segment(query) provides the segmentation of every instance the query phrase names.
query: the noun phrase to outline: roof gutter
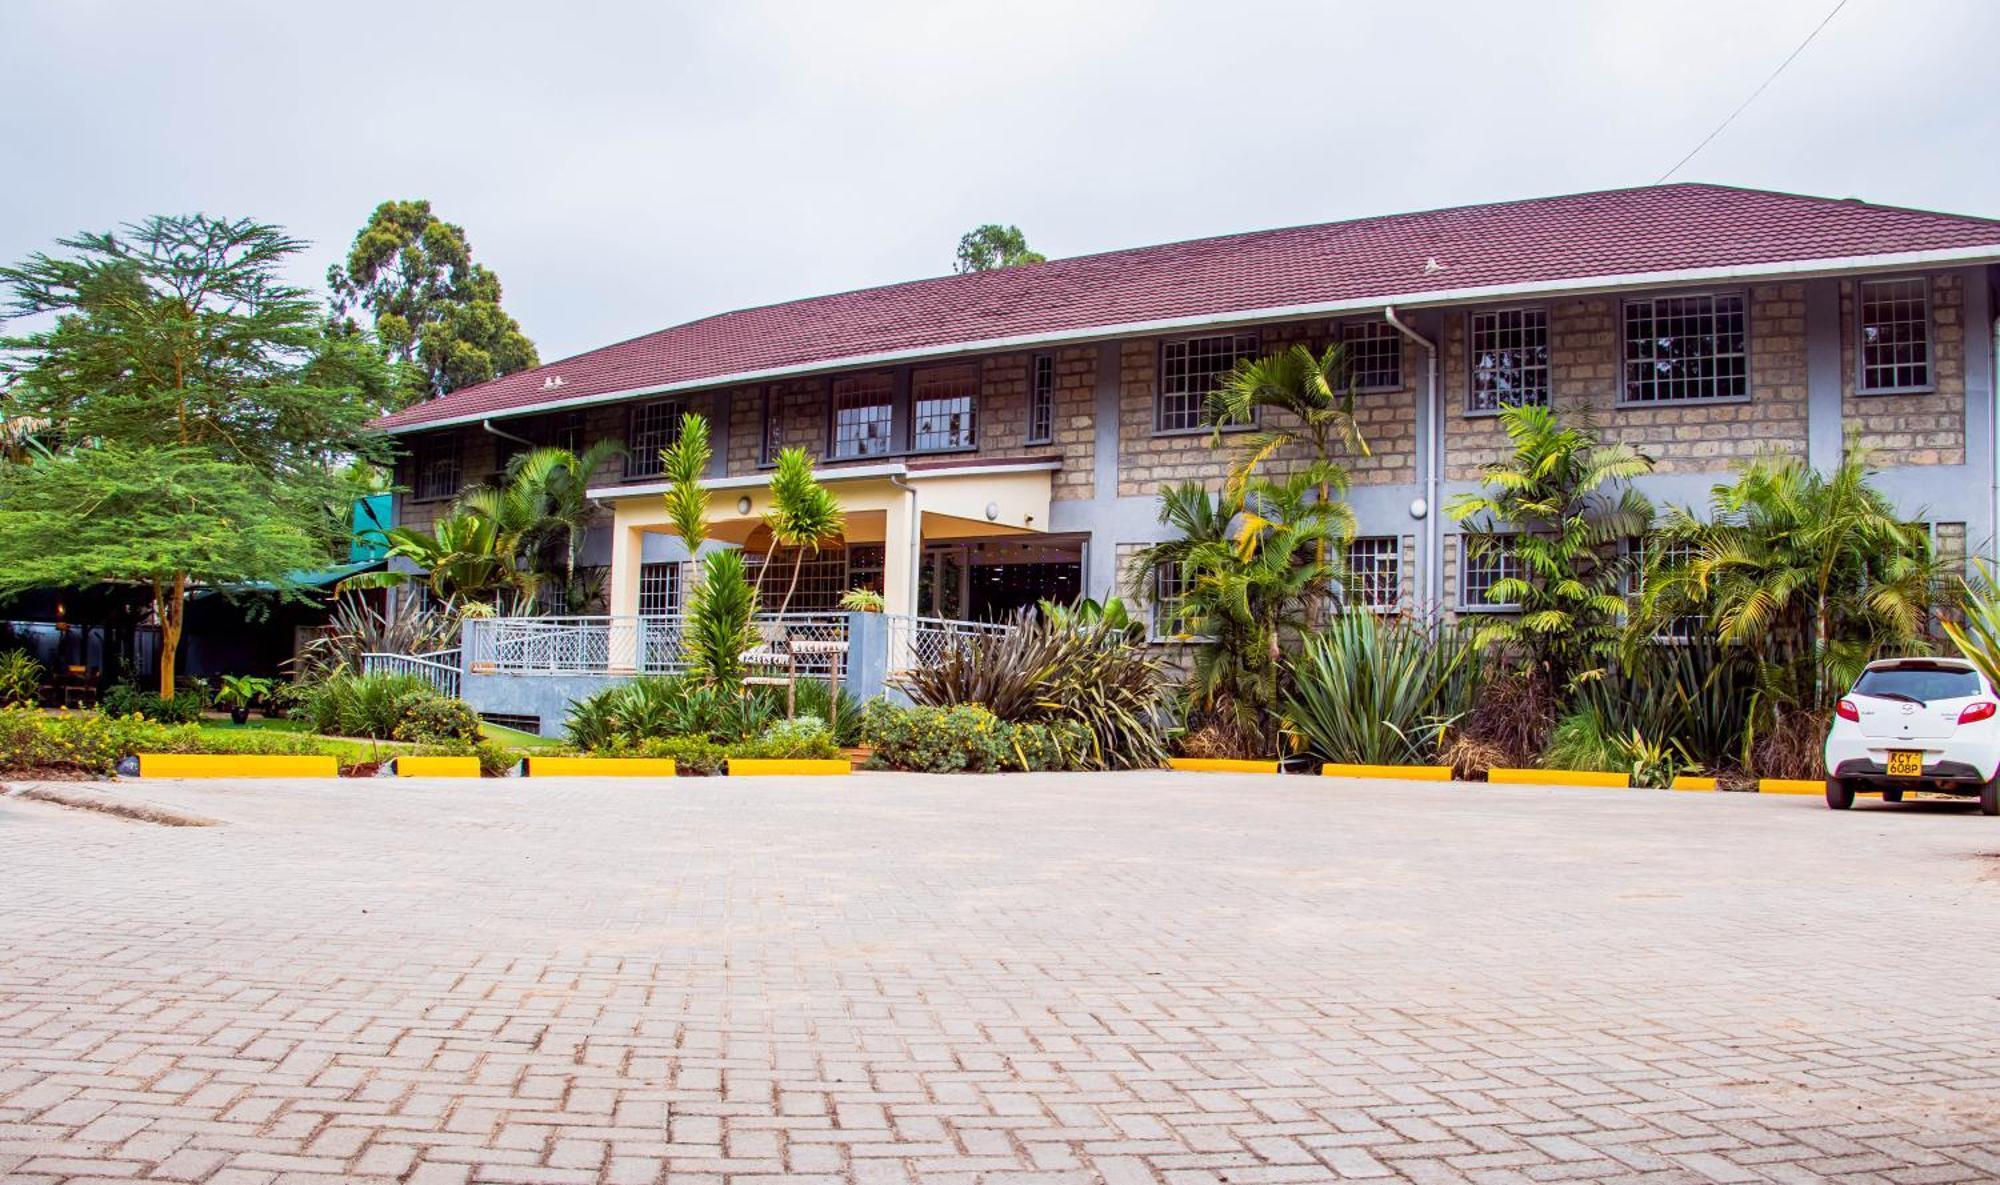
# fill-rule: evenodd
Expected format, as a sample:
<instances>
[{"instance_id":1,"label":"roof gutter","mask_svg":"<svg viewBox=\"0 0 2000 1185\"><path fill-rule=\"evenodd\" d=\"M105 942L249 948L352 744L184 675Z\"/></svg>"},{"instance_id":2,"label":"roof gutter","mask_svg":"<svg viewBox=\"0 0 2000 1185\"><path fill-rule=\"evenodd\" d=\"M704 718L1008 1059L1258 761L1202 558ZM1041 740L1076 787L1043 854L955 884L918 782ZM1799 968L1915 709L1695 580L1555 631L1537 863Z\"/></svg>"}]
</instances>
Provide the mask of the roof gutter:
<instances>
[{"instance_id":1,"label":"roof gutter","mask_svg":"<svg viewBox=\"0 0 2000 1185\"><path fill-rule=\"evenodd\" d=\"M1627 288L1777 278L1803 278L1822 274L1901 270L1912 267L2000 262L2000 243L1969 247L1633 273L1388 294L1146 320L1047 333L1015 335L848 356L525 404L513 409L493 409L384 427L392 435L485 421L501 413L525 414L623 401L641 397L698 391L849 369L1004 350L1091 342L1123 337L1378 310L1390 306L1425 307L1441 304L1561 294L1585 294Z\"/></svg>"}]
</instances>

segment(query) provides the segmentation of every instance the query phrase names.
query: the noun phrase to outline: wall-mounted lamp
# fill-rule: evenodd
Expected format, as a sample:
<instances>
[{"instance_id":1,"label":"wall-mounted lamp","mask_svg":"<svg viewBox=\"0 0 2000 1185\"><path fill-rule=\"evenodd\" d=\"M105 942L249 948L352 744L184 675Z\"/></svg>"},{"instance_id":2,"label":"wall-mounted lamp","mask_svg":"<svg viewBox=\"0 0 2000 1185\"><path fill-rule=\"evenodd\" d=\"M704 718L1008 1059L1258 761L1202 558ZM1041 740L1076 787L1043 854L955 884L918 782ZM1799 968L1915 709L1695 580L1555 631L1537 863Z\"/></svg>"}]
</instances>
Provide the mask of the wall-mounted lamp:
<instances>
[{"instance_id":1,"label":"wall-mounted lamp","mask_svg":"<svg viewBox=\"0 0 2000 1185\"><path fill-rule=\"evenodd\" d=\"M1000 508L997 502L989 502L985 508L985 516L990 521L996 521L1000 513Z\"/></svg>"},{"instance_id":2,"label":"wall-mounted lamp","mask_svg":"<svg viewBox=\"0 0 2000 1185\"><path fill-rule=\"evenodd\" d=\"M737 504L737 508L739 515L747 516L751 511L753 504L752 499L747 495L739 498Z\"/></svg>"}]
</instances>

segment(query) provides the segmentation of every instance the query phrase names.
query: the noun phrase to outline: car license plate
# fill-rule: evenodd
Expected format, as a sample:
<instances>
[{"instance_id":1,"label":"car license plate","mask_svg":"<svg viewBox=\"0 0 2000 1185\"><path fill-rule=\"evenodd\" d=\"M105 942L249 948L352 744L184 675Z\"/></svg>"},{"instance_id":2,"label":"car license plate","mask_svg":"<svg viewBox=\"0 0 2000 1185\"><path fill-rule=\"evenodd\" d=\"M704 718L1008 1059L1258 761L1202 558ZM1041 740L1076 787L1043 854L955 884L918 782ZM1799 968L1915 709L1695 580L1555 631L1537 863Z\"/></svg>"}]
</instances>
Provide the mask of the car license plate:
<instances>
[{"instance_id":1,"label":"car license plate","mask_svg":"<svg viewBox=\"0 0 2000 1185\"><path fill-rule=\"evenodd\" d=\"M1891 751L1888 757L1887 772L1890 776L1903 777L1917 777L1922 775L1922 751Z\"/></svg>"}]
</instances>

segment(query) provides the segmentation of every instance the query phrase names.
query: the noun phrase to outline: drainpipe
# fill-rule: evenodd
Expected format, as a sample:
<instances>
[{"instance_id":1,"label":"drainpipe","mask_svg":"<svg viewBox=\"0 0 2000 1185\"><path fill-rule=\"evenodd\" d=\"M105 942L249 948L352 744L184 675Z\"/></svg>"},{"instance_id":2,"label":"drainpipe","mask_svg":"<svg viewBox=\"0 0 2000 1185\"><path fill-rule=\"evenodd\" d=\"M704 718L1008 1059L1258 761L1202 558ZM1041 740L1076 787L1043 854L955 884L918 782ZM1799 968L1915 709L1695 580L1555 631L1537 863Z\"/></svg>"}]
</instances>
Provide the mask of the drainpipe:
<instances>
[{"instance_id":1,"label":"drainpipe","mask_svg":"<svg viewBox=\"0 0 2000 1185\"><path fill-rule=\"evenodd\" d=\"M526 446L531 449L538 447L534 442L496 428L491 419L481 419L481 428L487 433L496 437Z\"/></svg>"},{"instance_id":2,"label":"drainpipe","mask_svg":"<svg viewBox=\"0 0 2000 1185\"><path fill-rule=\"evenodd\" d=\"M1438 501L1444 457L1443 446L1443 409L1441 405L1438 377L1438 350L1436 343L1418 333L1399 318L1393 306L1387 306L1383 314L1387 323L1426 351L1426 401L1430 411L1430 439L1425 446L1425 518L1427 569L1426 579L1427 597L1433 610L1440 606L1443 598L1442 543Z\"/></svg>"}]
</instances>

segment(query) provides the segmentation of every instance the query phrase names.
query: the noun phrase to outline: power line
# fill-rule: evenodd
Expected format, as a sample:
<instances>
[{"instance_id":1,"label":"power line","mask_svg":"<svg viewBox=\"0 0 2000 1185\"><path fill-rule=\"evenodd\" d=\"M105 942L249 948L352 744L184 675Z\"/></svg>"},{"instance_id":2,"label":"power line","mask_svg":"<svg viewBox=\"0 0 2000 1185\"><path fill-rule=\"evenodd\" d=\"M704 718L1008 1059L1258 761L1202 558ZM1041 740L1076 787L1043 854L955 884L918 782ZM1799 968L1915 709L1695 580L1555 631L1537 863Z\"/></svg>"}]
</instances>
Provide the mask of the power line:
<instances>
[{"instance_id":1,"label":"power line","mask_svg":"<svg viewBox=\"0 0 2000 1185\"><path fill-rule=\"evenodd\" d=\"M1839 0L1805 38L1745 100L1692 149L1656 180L1655 184L1664 183L1708 145L1753 103L1792 63L1847 4L1849 0Z\"/></svg>"}]
</instances>

